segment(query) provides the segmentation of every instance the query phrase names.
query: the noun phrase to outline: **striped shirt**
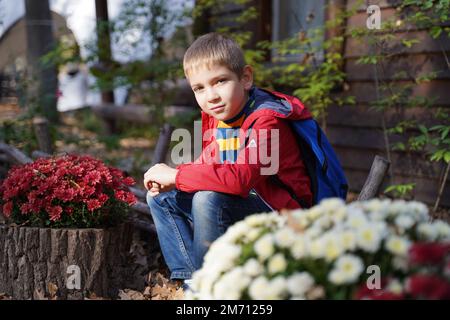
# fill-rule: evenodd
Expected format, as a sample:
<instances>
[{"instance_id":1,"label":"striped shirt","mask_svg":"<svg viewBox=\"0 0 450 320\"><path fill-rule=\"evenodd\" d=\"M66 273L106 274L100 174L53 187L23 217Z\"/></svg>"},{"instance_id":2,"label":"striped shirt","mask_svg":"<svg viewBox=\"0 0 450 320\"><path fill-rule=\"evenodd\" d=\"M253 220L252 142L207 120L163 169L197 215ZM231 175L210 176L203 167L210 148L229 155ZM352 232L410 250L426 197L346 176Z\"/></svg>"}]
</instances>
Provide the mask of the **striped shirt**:
<instances>
[{"instance_id":1,"label":"striped shirt","mask_svg":"<svg viewBox=\"0 0 450 320\"><path fill-rule=\"evenodd\" d=\"M249 100L239 114L231 119L226 121L218 121L215 138L219 146L220 160L222 164L226 161L232 163L236 162L239 149L241 145L239 135L239 131L246 117L249 113L249 111L254 105L255 100L250 98Z\"/></svg>"}]
</instances>

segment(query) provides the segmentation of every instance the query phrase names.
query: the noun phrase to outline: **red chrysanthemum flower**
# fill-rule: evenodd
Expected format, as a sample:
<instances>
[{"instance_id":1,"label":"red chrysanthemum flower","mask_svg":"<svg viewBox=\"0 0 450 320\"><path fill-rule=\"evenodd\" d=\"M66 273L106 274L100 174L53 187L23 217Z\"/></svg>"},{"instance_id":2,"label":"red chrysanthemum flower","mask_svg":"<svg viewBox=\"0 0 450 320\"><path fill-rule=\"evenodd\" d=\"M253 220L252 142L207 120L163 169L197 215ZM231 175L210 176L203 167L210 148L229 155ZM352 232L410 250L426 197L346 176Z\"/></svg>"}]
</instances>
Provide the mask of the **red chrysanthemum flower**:
<instances>
[{"instance_id":1,"label":"red chrysanthemum flower","mask_svg":"<svg viewBox=\"0 0 450 320\"><path fill-rule=\"evenodd\" d=\"M16 219L23 219L17 222L39 221L46 225L62 221L64 217L70 217L76 219L87 225L95 225L106 220L110 217L110 211L122 202L128 205L134 204L136 198L127 188L134 183L133 178L127 177L118 169L106 166L103 162L89 156L65 155L65 156L41 159L29 164L13 167L9 172L7 178L0 184L0 199L5 217L10 218L14 210ZM42 221L43 217L47 217L47 221ZM26 215L27 217L19 218ZM114 195L113 199L110 195Z\"/></svg>"}]
</instances>

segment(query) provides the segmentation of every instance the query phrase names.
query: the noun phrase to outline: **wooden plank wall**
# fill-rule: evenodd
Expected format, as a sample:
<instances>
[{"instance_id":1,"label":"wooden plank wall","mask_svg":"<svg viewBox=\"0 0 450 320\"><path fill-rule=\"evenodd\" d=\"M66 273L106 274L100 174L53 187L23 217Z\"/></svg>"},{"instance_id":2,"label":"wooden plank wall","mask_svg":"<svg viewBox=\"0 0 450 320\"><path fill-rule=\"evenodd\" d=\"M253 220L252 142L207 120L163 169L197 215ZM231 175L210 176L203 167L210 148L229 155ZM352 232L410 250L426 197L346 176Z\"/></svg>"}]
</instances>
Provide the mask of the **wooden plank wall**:
<instances>
[{"instance_id":1,"label":"wooden plank wall","mask_svg":"<svg viewBox=\"0 0 450 320\"><path fill-rule=\"evenodd\" d=\"M369 53L370 48L369 43L347 36L344 48L344 66L347 77L348 90L340 94L356 96L356 106L331 107L327 127L327 133L340 158L349 181L350 189L355 192L359 192L364 183L375 155L386 156L383 136L381 114L369 108L369 104L377 99L375 88L374 70L372 65L364 65L355 63L360 57ZM450 41L443 36L436 40L432 39L424 30L418 30L405 25L404 31L394 35L399 39L410 39L417 38L419 42L392 60L385 61L386 68L385 73L379 73L380 81L392 81L400 86L408 83L408 76L428 73L432 71L441 71L435 80L415 86L410 95L423 96L435 99L435 107L428 111L420 108L412 108L405 110L400 114L390 111L386 113L387 125L392 127L400 118L417 119L428 125L433 123L436 107L450 107L450 71L441 50L445 51L450 57ZM414 199L433 204L437 196L440 183L439 178L443 175L444 167L442 163L431 162L419 153L393 152L393 183L417 183L412 195ZM346 21L347 29L357 26L365 26L367 17L366 9L368 4L376 4L381 7L381 19L388 19L395 14L394 0L371 0L361 6L356 14ZM247 29L255 32L255 39L270 39L270 16L266 13L271 11L270 0L253 0L259 11L264 13L256 23L250 23ZM209 32L223 25L233 26L229 19L240 14L243 7L231 5L219 10L212 10L211 15L213 19ZM450 206L450 186L447 182L441 201L441 205ZM357 0L346 0L347 9L353 8ZM395 73L402 70L406 72L405 76L394 79ZM405 141L404 137L393 136L391 142ZM401 46L392 46L392 52L405 51ZM389 176L384 182L383 189L390 184Z\"/></svg>"},{"instance_id":2,"label":"wooden plank wall","mask_svg":"<svg viewBox=\"0 0 450 320\"><path fill-rule=\"evenodd\" d=\"M372 65L363 65L356 62L360 57L369 53L370 47L366 42L347 36L344 49L345 69L347 76L348 90L344 94L356 96L356 106L332 107L328 119L327 133L339 156L346 172L351 190L358 192L361 188L369 171L371 163L375 155L381 155L386 157L383 135L381 114L374 110L370 110L369 103L376 100L374 69ZM395 34L398 39L406 39L417 38L420 42L408 49L406 53L383 63L387 66L385 74L379 73L380 81L391 81L399 85L406 84L408 75L416 75L441 70L436 79L416 86L410 94L414 96L425 96L429 98L435 98L435 104L431 110L424 110L420 108L413 108L405 109L401 115L391 111L386 113L387 125L392 126L401 118L418 120L428 125L434 123L434 113L437 107L450 108L450 73L441 50L445 50L450 57L450 41L445 41L445 37L441 37L437 40L432 39L424 30L412 29ZM419 153L392 152L394 183L417 183L412 195L416 199L433 205L437 196L439 184L445 168L442 163L431 162ZM347 20L347 29L356 26L360 27L365 25L367 17L366 6L362 6L356 14ZM395 10L390 1L369 1L369 4L378 4L381 9L381 20L392 17ZM450 206L450 186L448 180L440 203L445 206ZM391 142L406 141L405 137L391 136ZM402 70L406 72L405 77L394 78L395 73ZM347 8L351 8L355 4L356 0L347 0ZM383 188L390 184L389 176L385 181Z\"/></svg>"}]
</instances>

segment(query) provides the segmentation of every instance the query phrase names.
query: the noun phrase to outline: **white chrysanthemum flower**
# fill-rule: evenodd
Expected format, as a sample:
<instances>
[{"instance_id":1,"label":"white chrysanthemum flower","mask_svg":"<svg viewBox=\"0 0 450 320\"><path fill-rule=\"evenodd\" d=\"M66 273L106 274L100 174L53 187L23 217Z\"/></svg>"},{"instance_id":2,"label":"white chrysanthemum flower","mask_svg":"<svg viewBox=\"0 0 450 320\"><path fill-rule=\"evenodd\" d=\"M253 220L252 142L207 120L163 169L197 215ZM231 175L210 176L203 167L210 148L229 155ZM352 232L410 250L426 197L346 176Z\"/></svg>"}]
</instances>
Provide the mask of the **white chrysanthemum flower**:
<instances>
[{"instance_id":1,"label":"white chrysanthemum flower","mask_svg":"<svg viewBox=\"0 0 450 320\"><path fill-rule=\"evenodd\" d=\"M256 253L261 261L263 261L267 259L271 256L273 255L275 249L274 246L273 236L270 234L265 234L259 239L255 242L254 248Z\"/></svg>"},{"instance_id":2,"label":"white chrysanthemum flower","mask_svg":"<svg viewBox=\"0 0 450 320\"><path fill-rule=\"evenodd\" d=\"M287 288L287 284L286 279L282 276L278 276L270 280L269 285L269 291L267 294L267 299L272 300L284 299L288 293Z\"/></svg>"},{"instance_id":3,"label":"white chrysanthemum flower","mask_svg":"<svg viewBox=\"0 0 450 320\"><path fill-rule=\"evenodd\" d=\"M240 298L243 290L247 288L251 281L250 277L246 275L242 267L237 267L224 274L220 280L215 283L213 290L213 294L215 299L226 300L236 300Z\"/></svg>"},{"instance_id":4,"label":"white chrysanthemum flower","mask_svg":"<svg viewBox=\"0 0 450 320\"><path fill-rule=\"evenodd\" d=\"M416 201L409 201L406 205L408 212L412 213L415 217L416 221L423 222L427 221L429 217L428 209L426 205L420 202Z\"/></svg>"},{"instance_id":5,"label":"white chrysanthemum flower","mask_svg":"<svg viewBox=\"0 0 450 320\"><path fill-rule=\"evenodd\" d=\"M323 237L324 245L324 258L328 261L332 261L334 260L341 255L344 251L345 250L340 240L341 240L339 236L333 233L328 233L327 235Z\"/></svg>"},{"instance_id":6,"label":"white chrysanthemum flower","mask_svg":"<svg viewBox=\"0 0 450 320\"><path fill-rule=\"evenodd\" d=\"M305 229L310 225L310 221L306 215L303 215L303 216L296 218L296 222L301 229Z\"/></svg>"},{"instance_id":7,"label":"white chrysanthemum flower","mask_svg":"<svg viewBox=\"0 0 450 320\"><path fill-rule=\"evenodd\" d=\"M402 293L404 289L402 285L398 279L395 279L391 280L386 288L388 292L389 291L392 292L396 294L400 294Z\"/></svg>"},{"instance_id":8,"label":"white chrysanthemum flower","mask_svg":"<svg viewBox=\"0 0 450 320\"><path fill-rule=\"evenodd\" d=\"M323 216L319 218L313 223L312 227L321 230L325 230L331 227L333 222L330 216Z\"/></svg>"},{"instance_id":9,"label":"white chrysanthemum flower","mask_svg":"<svg viewBox=\"0 0 450 320\"><path fill-rule=\"evenodd\" d=\"M294 231L287 227L285 227L275 232L274 236L275 244L282 248L286 248L291 247L295 240L296 235Z\"/></svg>"},{"instance_id":10,"label":"white chrysanthemum flower","mask_svg":"<svg viewBox=\"0 0 450 320\"><path fill-rule=\"evenodd\" d=\"M292 255L295 259L300 259L304 257L307 251L307 249L306 238L302 235L298 236L297 236L290 250Z\"/></svg>"},{"instance_id":11,"label":"white chrysanthemum flower","mask_svg":"<svg viewBox=\"0 0 450 320\"><path fill-rule=\"evenodd\" d=\"M356 229L361 228L366 225L368 224L368 220L366 215L365 215L363 211L357 208L353 208L348 212L347 216L346 225L350 226L352 228Z\"/></svg>"},{"instance_id":12,"label":"white chrysanthemum flower","mask_svg":"<svg viewBox=\"0 0 450 320\"><path fill-rule=\"evenodd\" d=\"M307 246L307 250L309 254L311 257L316 258L323 258L325 253L325 241L321 238L317 238L319 239L311 239L306 242Z\"/></svg>"},{"instance_id":13,"label":"white chrysanthemum flower","mask_svg":"<svg viewBox=\"0 0 450 320\"><path fill-rule=\"evenodd\" d=\"M410 248L411 244L411 242L407 239L406 238L393 235L389 237L386 241L386 242L385 246L387 250L395 255L400 256L407 256L409 248Z\"/></svg>"},{"instance_id":14,"label":"white chrysanthemum flower","mask_svg":"<svg viewBox=\"0 0 450 320\"><path fill-rule=\"evenodd\" d=\"M333 269L328 275L328 280L332 283L338 285L340 285L344 283L344 274L341 270L337 269Z\"/></svg>"},{"instance_id":15,"label":"white chrysanthemum flower","mask_svg":"<svg viewBox=\"0 0 450 320\"><path fill-rule=\"evenodd\" d=\"M208 272L198 273L198 271L193 274L192 283L192 291L196 293L197 294L199 299L212 299L212 295L213 287L214 283L218 280L216 275L209 274Z\"/></svg>"},{"instance_id":16,"label":"white chrysanthemum flower","mask_svg":"<svg viewBox=\"0 0 450 320\"><path fill-rule=\"evenodd\" d=\"M397 216L394 221L394 222L397 226L403 230L405 230L409 229L415 224L415 220L409 215L402 214L402 215Z\"/></svg>"},{"instance_id":17,"label":"white chrysanthemum flower","mask_svg":"<svg viewBox=\"0 0 450 320\"><path fill-rule=\"evenodd\" d=\"M367 225L357 230L357 245L364 250L368 252L374 253L375 252L379 249L381 240L382 240L378 228L372 225Z\"/></svg>"},{"instance_id":18,"label":"white chrysanthemum flower","mask_svg":"<svg viewBox=\"0 0 450 320\"><path fill-rule=\"evenodd\" d=\"M399 256L395 256L392 260L392 266L396 269L405 272L408 270L409 266L407 257Z\"/></svg>"},{"instance_id":19,"label":"white chrysanthemum flower","mask_svg":"<svg viewBox=\"0 0 450 320\"><path fill-rule=\"evenodd\" d=\"M319 236L323 234L323 230L321 228L314 225L310 227L304 232L305 236L311 239L317 238Z\"/></svg>"},{"instance_id":20,"label":"white chrysanthemum flower","mask_svg":"<svg viewBox=\"0 0 450 320\"><path fill-rule=\"evenodd\" d=\"M293 296L302 297L312 288L315 282L313 277L307 272L297 272L292 275L288 278L286 282L289 293Z\"/></svg>"},{"instance_id":21,"label":"white chrysanthemum flower","mask_svg":"<svg viewBox=\"0 0 450 320\"><path fill-rule=\"evenodd\" d=\"M252 242L254 241L260 236L262 229L256 228L251 228L245 236L244 234L244 237L247 241Z\"/></svg>"},{"instance_id":22,"label":"white chrysanthemum flower","mask_svg":"<svg viewBox=\"0 0 450 320\"><path fill-rule=\"evenodd\" d=\"M340 278L342 281L342 283L354 283L359 277L363 271L364 265L362 259L354 255L350 254L345 254L337 259L335 263L335 267L333 271L338 270L338 274L333 275L333 279L337 282ZM331 273L330 276L331 278Z\"/></svg>"},{"instance_id":23,"label":"white chrysanthemum flower","mask_svg":"<svg viewBox=\"0 0 450 320\"><path fill-rule=\"evenodd\" d=\"M433 222L433 227L437 230L438 236L440 239L445 240L449 240L450 238L450 225L447 223L441 220L437 220Z\"/></svg>"},{"instance_id":24,"label":"white chrysanthemum flower","mask_svg":"<svg viewBox=\"0 0 450 320\"><path fill-rule=\"evenodd\" d=\"M264 272L264 268L262 264L256 259L255 258L251 258L245 263L244 268L244 273L252 277L255 277L262 274Z\"/></svg>"},{"instance_id":25,"label":"white chrysanthemum flower","mask_svg":"<svg viewBox=\"0 0 450 320\"><path fill-rule=\"evenodd\" d=\"M355 250L357 241L356 240L356 235L354 231L348 230L346 230L341 233L340 234L340 241L345 251L346 250L351 251Z\"/></svg>"},{"instance_id":26,"label":"white chrysanthemum flower","mask_svg":"<svg viewBox=\"0 0 450 320\"><path fill-rule=\"evenodd\" d=\"M316 206L311 208L306 211L304 216L310 220L310 221L314 221L323 215L324 212L321 206Z\"/></svg>"},{"instance_id":27,"label":"white chrysanthemum flower","mask_svg":"<svg viewBox=\"0 0 450 320\"><path fill-rule=\"evenodd\" d=\"M305 296L292 296L288 299L291 300L307 300Z\"/></svg>"},{"instance_id":28,"label":"white chrysanthemum flower","mask_svg":"<svg viewBox=\"0 0 450 320\"><path fill-rule=\"evenodd\" d=\"M433 224L429 223L422 223L418 225L417 230L417 231L419 235L427 240L433 241L437 239L439 236L439 232L437 228Z\"/></svg>"},{"instance_id":29,"label":"white chrysanthemum flower","mask_svg":"<svg viewBox=\"0 0 450 320\"><path fill-rule=\"evenodd\" d=\"M281 222L284 221L284 218L274 211L273 213L269 213L255 214L249 216L244 219L244 222L250 227L272 226L277 225Z\"/></svg>"},{"instance_id":30,"label":"white chrysanthemum flower","mask_svg":"<svg viewBox=\"0 0 450 320\"><path fill-rule=\"evenodd\" d=\"M338 198L327 198L329 199L325 199L320 202L319 206L324 212L328 213L332 213L337 209L341 207L345 206L345 202L342 199Z\"/></svg>"},{"instance_id":31,"label":"white chrysanthemum flower","mask_svg":"<svg viewBox=\"0 0 450 320\"><path fill-rule=\"evenodd\" d=\"M287 266L287 262L283 254L279 253L278 253L273 256L273 257L269 259L267 267L270 274L274 274L285 271Z\"/></svg>"},{"instance_id":32,"label":"white chrysanthemum flower","mask_svg":"<svg viewBox=\"0 0 450 320\"><path fill-rule=\"evenodd\" d=\"M365 202L364 205L365 210L369 211L370 212L382 212L384 208L383 203L378 199L372 199Z\"/></svg>"},{"instance_id":33,"label":"white chrysanthemum flower","mask_svg":"<svg viewBox=\"0 0 450 320\"><path fill-rule=\"evenodd\" d=\"M401 214L411 214L408 212L407 203L405 200L394 200L390 205L387 210L388 216L393 217L397 216Z\"/></svg>"},{"instance_id":34,"label":"white chrysanthemum flower","mask_svg":"<svg viewBox=\"0 0 450 320\"><path fill-rule=\"evenodd\" d=\"M246 235L251 229L249 225L240 221L236 223L228 228L226 233L223 236L223 238L230 242L235 242L235 241L240 239Z\"/></svg>"},{"instance_id":35,"label":"white chrysanthemum flower","mask_svg":"<svg viewBox=\"0 0 450 320\"><path fill-rule=\"evenodd\" d=\"M230 285L229 280L228 282L226 278L222 278L214 285L213 290L213 295L214 299L221 300L237 300L240 298L241 294L237 289L235 286Z\"/></svg>"},{"instance_id":36,"label":"white chrysanthemum flower","mask_svg":"<svg viewBox=\"0 0 450 320\"><path fill-rule=\"evenodd\" d=\"M286 296L287 290L286 281L283 277L279 276L269 281L268 279L263 276L260 276L251 283L249 287L249 294L252 299L259 300L273 300L282 299Z\"/></svg>"},{"instance_id":37,"label":"white chrysanthemum flower","mask_svg":"<svg viewBox=\"0 0 450 320\"><path fill-rule=\"evenodd\" d=\"M374 221L376 222L372 222L372 223L374 227L377 231L381 239L383 239L387 237L391 232L390 232L388 224L384 221Z\"/></svg>"},{"instance_id":38,"label":"white chrysanthemum flower","mask_svg":"<svg viewBox=\"0 0 450 320\"><path fill-rule=\"evenodd\" d=\"M339 224L343 222L347 217L347 208L343 206L336 208L336 209L332 215L331 218L334 224Z\"/></svg>"},{"instance_id":39,"label":"white chrysanthemum flower","mask_svg":"<svg viewBox=\"0 0 450 320\"><path fill-rule=\"evenodd\" d=\"M267 278L263 276L261 276L257 278L250 284L249 289L249 294L252 299L257 300L262 300L266 299L268 290L269 290L269 282Z\"/></svg>"},{"instance_id":40,"label":"white chrysanthemum flower","mask_svg":"<svg viewBox=\"0 0 450 320\"><path fill-rule=\"evenodd\" d=\"M233 267L237 258L241 255L241 247L227 242L218 240L218 241L213 242L210 248L206 254L204 258L204 264L209 266L211 268L217 269L217 271L225 271Z\"/></svg>"}]
</instances>

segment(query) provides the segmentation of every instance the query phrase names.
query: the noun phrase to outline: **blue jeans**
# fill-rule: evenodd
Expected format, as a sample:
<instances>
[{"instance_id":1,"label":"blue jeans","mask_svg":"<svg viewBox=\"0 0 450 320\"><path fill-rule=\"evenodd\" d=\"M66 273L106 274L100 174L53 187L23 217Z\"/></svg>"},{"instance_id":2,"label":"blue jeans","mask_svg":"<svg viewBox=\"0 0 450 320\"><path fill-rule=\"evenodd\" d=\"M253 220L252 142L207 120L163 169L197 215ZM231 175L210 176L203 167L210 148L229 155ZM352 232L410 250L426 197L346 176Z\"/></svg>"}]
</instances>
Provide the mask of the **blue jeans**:
<instances>
[{"instance_id":1,"label":"blue jeans","mask_svg":"<svg viewBox=\"0 0 450 320\"><path fill-rule=\"evenodd\" d=\"M253 194L246 198L210 191L201 191L194 193L187 193L175 189L152 197L147 194L147 200L157 232L163 256L171 272L170 279L190 279L193 272L202 266L203 258L212 242L225 233L226 229L234 223L254 213L267 212L272 211L261 198Z\"/></svg>"}]
</instances>

